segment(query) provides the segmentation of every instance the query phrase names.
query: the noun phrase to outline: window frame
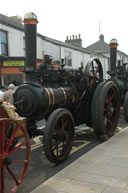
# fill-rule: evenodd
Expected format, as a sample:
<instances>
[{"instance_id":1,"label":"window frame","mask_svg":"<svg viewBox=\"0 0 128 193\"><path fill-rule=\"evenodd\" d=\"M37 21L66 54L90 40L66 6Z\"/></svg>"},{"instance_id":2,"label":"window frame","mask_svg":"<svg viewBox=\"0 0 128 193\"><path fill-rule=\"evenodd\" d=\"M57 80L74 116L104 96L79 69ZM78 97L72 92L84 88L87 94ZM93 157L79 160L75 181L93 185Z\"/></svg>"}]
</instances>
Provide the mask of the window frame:
<instances>
[{"instance_id":1,"label":"window frame","mask_svg":"<svg viewBox=\"0 0 128 193\"><path fill-rule=\"evenodd\" d=\"M69 67L72 67L72 51L66 50L64 50L64 57L65 65Z\"/></svg>"},{"instance_id":2,"label":"window frame","mask_svg":"<svg viewBox=\"0 0 128 193\"><path fill-rule=\"evenodd\" d=\"M4 56L8 56L8 32L4 30L0 29L0 34L1 32L5 34L6 42L1 41L1 37L0 40L0 55ZM4 46L5 52L2 51L2 46Z\"/></svg>"}]
</instances>

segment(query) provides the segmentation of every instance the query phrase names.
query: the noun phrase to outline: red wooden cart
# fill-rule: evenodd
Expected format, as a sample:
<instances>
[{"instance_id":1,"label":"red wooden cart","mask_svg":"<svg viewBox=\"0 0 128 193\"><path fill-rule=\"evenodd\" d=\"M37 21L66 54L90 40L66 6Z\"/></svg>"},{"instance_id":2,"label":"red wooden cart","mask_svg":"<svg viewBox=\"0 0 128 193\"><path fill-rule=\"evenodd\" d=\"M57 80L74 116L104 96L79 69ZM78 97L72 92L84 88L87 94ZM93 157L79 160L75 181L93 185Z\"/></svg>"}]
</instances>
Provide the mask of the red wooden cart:
<instances>
[{"instance_id":1,"label":"red wooden cart","mask_svg":"<svg viewBox=\"0 0 128 193\"><path fill-rule=\"evenodd\" d=\"M0 191L2 193L8 192L13 193L15 193L23 181L28 169L30 161L30 146L29 137L27 131L27 123L25 118L21 117L19 117L17 113L15 111L15 107L12 105L8 103L1 101L0 102L0 166L1 174L0 182L1 180ZM23 153L22 158L19 158L15 159L15 155L17 151L18 151L23 148L24 149ZM17 174L17 171L13 168L20 168L20 173L19 170ZM13 181L13 183L9 183L10 181L12 182ZM13 180L9 180L12 178Z\"/></svg>"}]
</instances>

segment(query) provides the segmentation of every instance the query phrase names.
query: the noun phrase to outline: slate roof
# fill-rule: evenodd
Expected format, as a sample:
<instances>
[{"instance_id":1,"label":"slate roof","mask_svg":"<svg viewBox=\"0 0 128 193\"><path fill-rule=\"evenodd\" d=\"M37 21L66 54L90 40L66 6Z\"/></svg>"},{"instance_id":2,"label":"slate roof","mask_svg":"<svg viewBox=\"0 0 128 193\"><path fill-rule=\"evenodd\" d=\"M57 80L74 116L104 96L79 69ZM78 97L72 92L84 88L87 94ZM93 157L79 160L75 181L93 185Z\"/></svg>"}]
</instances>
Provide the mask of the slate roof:
<instances>
[{"instance_id":1,"label":"slate roof","mask_svg":"<svg viewBox=\"0 0 128 193\"><path fill-rule=\"evenodd\" d=\"M109 44L104 41L104 37L102 33L99 38L99 41L96 42L85 48L91 51L96 52L98 54L110 53L110 49ZM118 52L128 57L128 55L123 52L119 50L117 50Z\"/></svg>"},{"instance_id":2,"label":"slate roof","mask_svg":"<svg viewBox=\"0 0 128 193\"><path fill-rule=\"evenodd\" d=\"M65 42L64 42L50 38L45 36L39 35L43 37L41 38L46 41L50 42L56 45L60 45L61 46L66 47L79 51L90 54L97 55L99 54L97 53L96 53L85 48L75 46L69 43Z\"/></svg>"},{"instance_id":3,"label":"slate roof","mask_svg":"<svg viewBox=\"0 0 128 193\"><path fill-rule=\"evenodd\" d=\"M1 24L12 27L17 29L24 30L24 26L23 26L21 18L18 16L10 17L0 14L0 24Z\"/></svg>"},{"instance_id":4,"label":"slate roof","mask_svg":"<svg viewBox=\"0 0 128 193\"><path fill-rule=\"evenodd\" d=\"M105 43L107 42L98 41L96 42L91 45L85 48L87 49L94 52L99 53L109 52L110 50L109 44Z\"/></svg>"}]
</instances>

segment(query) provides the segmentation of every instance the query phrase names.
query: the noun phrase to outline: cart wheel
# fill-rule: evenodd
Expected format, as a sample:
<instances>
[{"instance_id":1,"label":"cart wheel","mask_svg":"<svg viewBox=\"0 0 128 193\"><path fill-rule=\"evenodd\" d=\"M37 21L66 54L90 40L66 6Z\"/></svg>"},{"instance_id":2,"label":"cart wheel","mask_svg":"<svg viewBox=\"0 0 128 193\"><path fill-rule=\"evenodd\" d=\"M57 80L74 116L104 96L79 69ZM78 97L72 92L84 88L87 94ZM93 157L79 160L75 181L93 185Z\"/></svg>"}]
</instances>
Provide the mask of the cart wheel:
<instances>
[{"instance_id":1,"label":"cart wheel","mask_svg":"<svg viewBox=\"0 0 128 193\"><path fill-rule=\"evenodd\" d=\"M124 103L124 118L127 123L128 123L128 91L125 96Z\"/></svg>"},{"instance_id":2,"label":"cart wheel","mask_svg":"<svg viewBox=\"0 0 128 193\"><path fill-rule=\"evenodd\" d=\"M92 106L91 108L92 122L93 127L96 134L100 139L100 140L104 141L109 137L111 137L114 133L116 129L119 117L120 107L120 98L118 89L114 82L110 81L109 81L105 83L100 83L97 88L93 97Z\"/></svg>"},{"instance_id":3,"label":"cart wheel","mask_svg":"<svg viewBox=\"0 0 128 193\"><path fill-rule=\"evenodd\" d=\"M7 192L14 193L15 193L23 181L29 166L30 160L30 148L29 137L26 130L21 124L14 120L9 118L0 118L0 159L1 179L1 190L0 192L3 193ZM18 156L17 160L15 157L17 156L17 152L21 150L22 147L24 152L22 155L22 157L20 160L21 155L18 155ZM14 125L13 130L11 127L11 131L10 133L10 129L7 127L8 123L8 122ZM18 140L18 143L15 147L14 145L16 140ZM9 180L12 179L14 180Z\"/></svg>"},{"instance_id":4,"label":"cart wheel","mask_svg":"<svg viewBox=\"0 0 128 193\"><path fill-rule=\"evenodd\" d=\"M60 163L65 160L66 160L69 155L72 148L72 145L74 137L74 121L72 115L68 110L63 108L60 108L56 110L52 112L52 113L48 119L47 123L46 124L46 128L44 132L44 151L46 156L48 160L56 164Z\"/></svg>"}]
</instances>

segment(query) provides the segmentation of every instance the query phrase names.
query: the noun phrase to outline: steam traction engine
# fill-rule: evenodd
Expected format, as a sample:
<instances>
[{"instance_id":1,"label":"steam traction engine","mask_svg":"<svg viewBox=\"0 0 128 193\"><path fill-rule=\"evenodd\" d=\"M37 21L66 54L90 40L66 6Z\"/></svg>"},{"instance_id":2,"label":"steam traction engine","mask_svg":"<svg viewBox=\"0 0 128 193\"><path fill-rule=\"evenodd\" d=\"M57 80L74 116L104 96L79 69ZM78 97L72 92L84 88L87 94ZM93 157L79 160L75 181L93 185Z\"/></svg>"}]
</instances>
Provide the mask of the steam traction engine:
<instances>
[{"instance_id":1,"label":"steam traction engine","mask_svg":"<svg viewBox=\"0 0 128 193\"><path fill-rule=\"evenodd\" d=\"M109 74L111 78L109 80L113 81L117 86L119 90L120 96L120 102L123 107L124 105L124 119L125 119L127 123L128 121L128 63L124 63L123 59L121 62L119 59L118 64L117 61L117 49L118 43L116 39L112 39L110 43L110 71L108 71L108 75ZM117 64L116 66L116 62Z\"/></svg>"},{"instance_id":2,"label":"steam traction engine","mask_svg":"<svg viewBox=\"0 0 128 193\"><path fill-rule=\"evenodd\" d=\"M1 145L0 152L1 183L1 193L4 193L4 170L7 169L14 180L15 184L14 188L12 188L11 192L15 192L23 180L29 164L30 158L30 145L28 137L34 137L39 135L43 135L43 145L45 154L48 160L56 164L65 160L69 156L72 146L74 135L74 127L83 124L93 128L97 137L103 140L112 136L116 129L118 121L120 105L120 99L118 89L116 85L113 81L103 81L103 72L101 63L96 57L89 60L85 68L73 69L66 69L62 63L58 69L56 69L50 64L42 64L36 69L36 28L37 20L36 15L32 13L27 13L24 18L25 39L26 47L26 57L25 66L23 70L26 75L26 80L23 85L19 86L16 91L14 97L16 110L19 115L26 118L25 121L14 120L15 118L3 113L1 113L1 117L0 144ZM24 144L26 147L25 159L21 160L13 160L11 156L16 151L20 149ZM18 164L23 162L23 169L20 177L16 177L15 172L12 172L11 167L14 162ZM39 130L36 125L37 121L41 120L46 119L46 125L43 130ZM10 121L8 125L6 123L8 119ZM4 111L2 107L0 109ZM8 117L4 119L3 117Z\"/></svg>"}]
</instances>

